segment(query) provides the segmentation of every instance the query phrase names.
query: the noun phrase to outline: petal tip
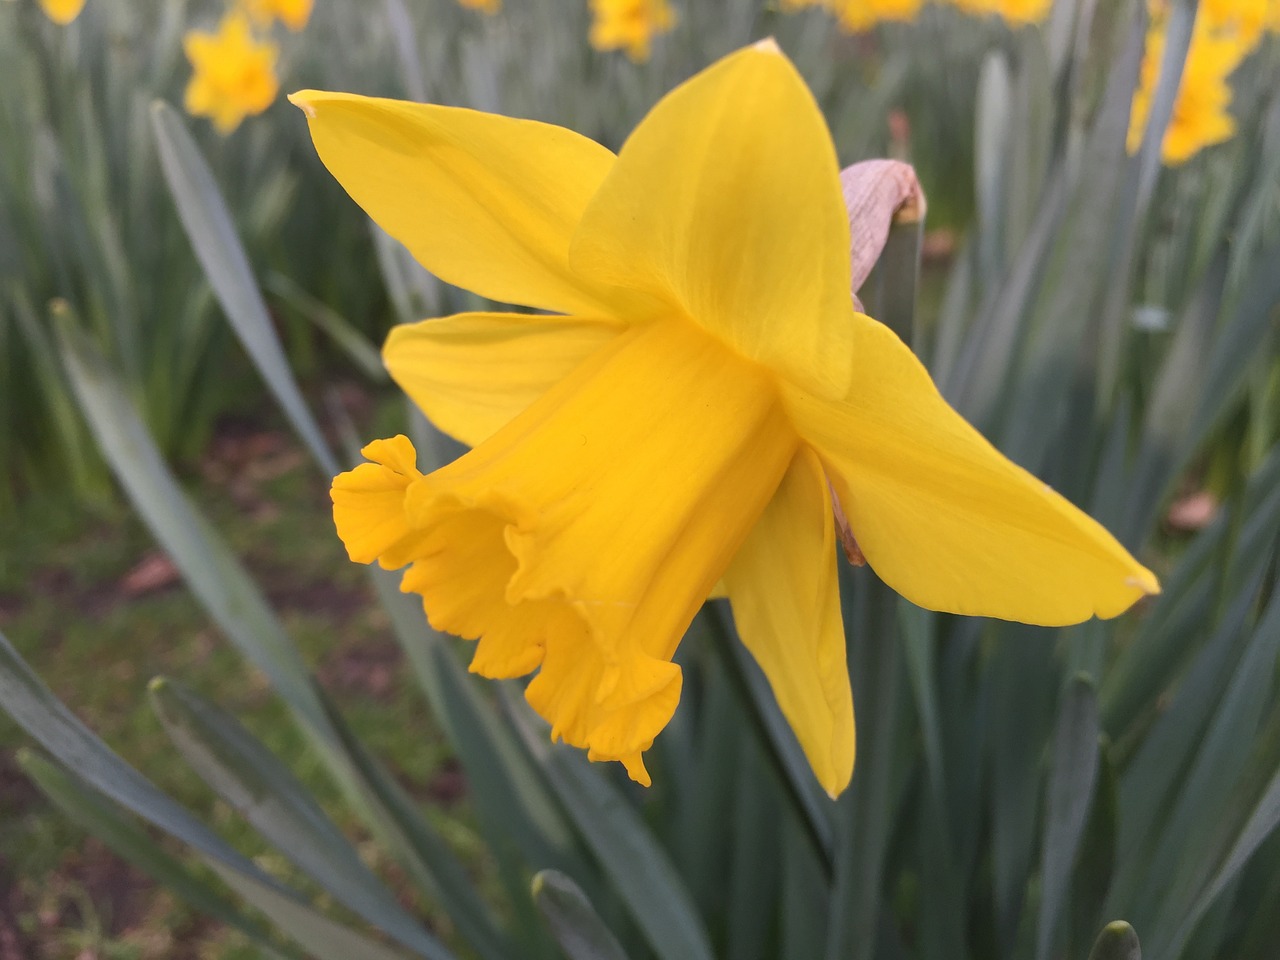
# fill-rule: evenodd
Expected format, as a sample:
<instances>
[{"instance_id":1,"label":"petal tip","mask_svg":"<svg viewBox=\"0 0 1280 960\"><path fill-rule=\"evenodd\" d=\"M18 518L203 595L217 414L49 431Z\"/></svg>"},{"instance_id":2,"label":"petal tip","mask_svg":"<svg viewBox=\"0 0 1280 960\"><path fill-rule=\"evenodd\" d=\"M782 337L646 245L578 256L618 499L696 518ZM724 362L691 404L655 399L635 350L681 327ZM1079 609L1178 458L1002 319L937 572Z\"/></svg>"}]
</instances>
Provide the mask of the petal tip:
<instances>
[{"instance_id":1,"label":"petal tip","mask_svg":"<svg viewBox=\"0 0 1280 960\"><path fill-rule=\"evenodd\" d=\"M774 37L770 36L759 41L752 45L752 49L760 52L781 55L783 52Z\"/></svg>"},{"instance_id":2,"label":"petal tip","mask_svg":"<svg viewBox=\"0 0 1280 960\"><path fill-rule=\"evenodd\" d=\"M1151 572L1144 569L1138 574L1125 577L1125 585L1140 590L1146 595L1153 596L1160 595L1162 590L1158 580Z\"/></svg>"},{"instance_id":3,"label":"petal tip","mask_svg":"<svg viewBox=\"0 0 1280 960\"><path fill-rule=\"evenodd\" d=\"M306 90L293 93L287 96L288 101L300 109L308 119L314 119L316 116L316 111L312 96L312 91Z\"/></svg>"}]
</instances>

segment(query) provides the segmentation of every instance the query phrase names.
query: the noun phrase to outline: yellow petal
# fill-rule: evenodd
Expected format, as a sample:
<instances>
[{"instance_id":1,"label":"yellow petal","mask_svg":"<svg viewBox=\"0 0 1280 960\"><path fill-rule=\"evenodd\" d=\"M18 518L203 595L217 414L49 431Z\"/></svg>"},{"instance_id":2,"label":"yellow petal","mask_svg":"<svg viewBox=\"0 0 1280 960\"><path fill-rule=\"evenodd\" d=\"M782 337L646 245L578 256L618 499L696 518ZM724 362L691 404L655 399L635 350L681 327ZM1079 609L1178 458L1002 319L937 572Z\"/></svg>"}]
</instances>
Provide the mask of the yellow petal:
<instances>
[{"instance_id":1,"label":"yellow petal","mask_svg":"<svg viewBox=\"0 0 1280 960\"><path fill-rule=\"evenodd\" d=\"M825 401L788 386L783 393L800 434L819 451L862 552L879 577L913 603L936 610L1047 625L1066 625L1096 616L1115 617L1144 595L1159 592L1158 582L1104 528L1023 469L1010 462L948 406L915 356L888 328L858 313L846 319L855 334L852 386L842 402Z\"/></svg>"},{"instance_id":2,"label":"yellow petal","mask_svg":"<svg viewBox=\"0 0 1280 960\"><path fill-rule=\"evenodd\" d=\"M591 758L620 760L638 781L648 781L640 756L670 719L679 699L681 674L671 659L689 623L766 507L794 455L798 442L767 372L742 360L692 323L673 320L630 326L603 345L511 422L459 460L404 488L403 518L420 539L402 588L420 593L433 627L480 640L472 668L487 675L508 676L542 666L525 695L552 726L553 736L588 749ZM396 550L408 542L382 535Z\"/></svg>"},{"instance_id":3,"label":"yellow petal","mask_svg":"<svg viewBox=\"0 0 1280 960\"><path fill-rule=\"evenodd\" d=\"M335 525L351 559L356 562L370 563L378 558L386 569L396 569L411 561L417 536L406 521L404 504L406 493L410 485L422 477L416 466L416 451L407 437L400 435L390 439L373 441L362 449L362 454L370 461L336 477L331 488Z\"/></svg>"},{"instance_id":4,"label":"yellow petal","mask_svg":"<svg viewBox=\"0 0 1280 960\"><path fill-rule=\"evenodd\" d=\"M744 355L768 365L821 396L842 396L849 368L847 333L833 322L850 299L849 233L834 148L820 111L795 68L770 41L729 56L669 93L636 128L585 214L571 251L572 264L582 274L649 293L730 343Z\"/></svg>"},{"instance_id":5,"label":"yellow petal","mask_svg":"<svg viewBox=\"0 0 1280 960\"><path fill-rule=\"evenodd\" d=\"M445 280L497 301L528 305L565 313L608 314L609 290L573 276L568 265L569 241L585 206L614 162L613 153L595 142L561 127L456 108L309 90L294 94L289 98L306 113L317 152L329 170L353 198L387 232L402 242L425 267Z\"/></svg>"},{"instance_id":6,"label":"yellow petal","mask_svg":"<svg viewBox=\"0 0 1280 960\"><path fill-rule=\"evenodd\" d=\"M395 327L384 346L384 361L393 378L442 431L473 447L494 433L621 331L621 324L587 318L509 314L470 313Z\"/></svg>"},{"instance_id":7,"label":"yellow petal","mask_svg":"<svg viewBox=\"0 0 1280 960\"><path fill-rule=\"evenodd\" d=\"M764 672L820 783L833 798L844 790L851 778L855 752L854 715L837 581L833 510L822 465L813 450L804 447L795 457L779 489L730 566L724 577L739 635Z\"/></svg>"}]
</instances>

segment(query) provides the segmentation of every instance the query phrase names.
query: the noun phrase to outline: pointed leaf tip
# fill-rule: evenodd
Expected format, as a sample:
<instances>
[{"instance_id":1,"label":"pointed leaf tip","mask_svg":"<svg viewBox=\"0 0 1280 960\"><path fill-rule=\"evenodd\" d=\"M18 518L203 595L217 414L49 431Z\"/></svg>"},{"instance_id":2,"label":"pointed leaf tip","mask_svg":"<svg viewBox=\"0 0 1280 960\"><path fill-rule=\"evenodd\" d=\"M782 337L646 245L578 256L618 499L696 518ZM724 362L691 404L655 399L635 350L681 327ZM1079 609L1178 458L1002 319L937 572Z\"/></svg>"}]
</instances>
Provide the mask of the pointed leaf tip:
<instances>
[{"instance_id":1,"label":"pointed leaf tip","mask_svg":"<svg viewBox=\"0 0 1280 960\"><path fill-rule=\"evenodd\" d=\"M1124 921L1111 921L1100 933L1089 956L1089 960L1141 960L1141 950L1138 937L1132 926Z\"/></svg>"}]
</instances>

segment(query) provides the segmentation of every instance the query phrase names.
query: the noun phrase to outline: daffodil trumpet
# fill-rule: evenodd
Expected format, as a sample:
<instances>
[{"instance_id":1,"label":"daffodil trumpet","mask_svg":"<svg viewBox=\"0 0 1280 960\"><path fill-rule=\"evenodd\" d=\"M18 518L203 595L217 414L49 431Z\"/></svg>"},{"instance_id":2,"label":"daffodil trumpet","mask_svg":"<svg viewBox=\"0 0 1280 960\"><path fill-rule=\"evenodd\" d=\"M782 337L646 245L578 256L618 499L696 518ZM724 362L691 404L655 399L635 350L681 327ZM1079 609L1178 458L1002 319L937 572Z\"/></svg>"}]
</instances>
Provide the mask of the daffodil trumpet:
<instances>
[{"instance_id":1,"label":"daffodil trumpet","mask_svg":"<svg viewBox=\"0 0 1280 960\"><path fill-rule=\"evenodd\" d=\"M357 203L439 277L497 302L523 304L546 313L467 313L396 328L383 352L390 373L440 429L474 448L453 463L424 475L406 437L377 440L363 450L368 461L334 479L335 525L353 560L405 571L401 589L419 593L432 627L477 641L470 669L489 678L533 676L526 697L559 738L649 784L642 756L677 709L682 673L671 657L700 605L714 592L728 596L740 637L761 666L819 781L833 797L848 784L854 763L855 730L837 581L837 516L874 572L910 601L935 610L1052 625L1115 616L1158 587L1156 579L1095 522L996 450L942 400L924 367L892 331L854 308L851 232L835 150L818 107L793 65L770 40L732 54L673 90L654 107L617 153L557 126L454 108L313 91L296 93L321 159Z\"/></svg>"}]
</instances>

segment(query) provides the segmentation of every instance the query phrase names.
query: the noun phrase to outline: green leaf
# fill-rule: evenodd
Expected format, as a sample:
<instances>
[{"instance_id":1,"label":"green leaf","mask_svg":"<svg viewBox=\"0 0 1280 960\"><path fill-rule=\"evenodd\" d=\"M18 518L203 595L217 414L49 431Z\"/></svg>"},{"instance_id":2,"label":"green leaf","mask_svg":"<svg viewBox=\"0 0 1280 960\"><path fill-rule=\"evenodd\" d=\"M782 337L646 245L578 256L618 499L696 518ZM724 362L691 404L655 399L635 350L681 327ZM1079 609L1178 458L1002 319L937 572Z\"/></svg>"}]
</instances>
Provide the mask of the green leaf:
<instances>
[{"instance_id":1,"label":"green leaf","mask_svg":"<svg viewBox=\"0 0 1280 960\"><path fill-rule=\"evenodd\" d=\"M86 784L192 847L221 878L319 960L351 960L352 956L370 960L403 960L401 955L361 936L319 914L273 878L261 870L117 756L90 731L44 686L0 633L0 704L12 718L64 766L73 770Z\"/></svg>"},{"instance_id":2,"label":"green leaf","mask_svg":"<svg viewBox=\"0 0 1280 960\"><path fill-rule=\"evenodd\" d=\"M1222 856L1216 846L1227 847L1217 832L1198 829L1207 815L1220 823L1229 821L1232 802L1246 791L1247 777L1257 759L1240 745L1255 743L1267 709L1274 704L1275 688L1274 671L1280 646L1280 581L1273 578L1271 600L1242 652L1229 685L1215 704L1210 723L1199 745L1195 764L1180 781L1177 801L1169 816L1161 843L1151 860L1151 875L1169 879L1154 915L1152 949L1163 955L1176 956L1214 897L1204 897L1206 891L1220 892L1248 858L1244 851L1255 849L1266 836L1261 827L1277 821L1255 811L1225 858L1230 872L1213 874L1212 867Z\"/></svg>"},{"instance_id":3,"label":"green leaf","mask_svg":"<svg viewBox=\"0 0 1280 960\"><path fill-rule=\"evenodd\" d=\"M706 625L750 723L791 804L795 808L811 842L829 865L833 854L833 833L826 801L790 725L782 715L766 679L746 648L739 640L727 604L720 602L710 606L699 620Z\"/></svg>"},{"instance_id":4,"label":"green leaf","mask_svg":"<svg viewBox=\"0 0 1280 960\"><path fill-rule=\"evenodd\" d=\"M469 947L486 960L508 960L516 953L508 938L498 928L491 908L478 894L467 870L445 841L418 810L413 800L348 727L322 691L331 719L360 777L376 799L384 843L426 893L440 903Z\"/></svg>"},{"instance_id":5,"label":"green leaf","mask_svg":"<svg viewBox=\"0 0 1280 960\"><path fill-rule=\"evenodd\" d=\"M534 900L553 936L564 952L567 960L626 960L626 954L611 932L595 911L586 895L569 876L554 870L542 870L534 876L531 887Z\"/></svg>"},{"instance_id":6,"label":"green leaf","mask_svg":"<svg viewBox=\"0 0 1280 960\"><path fill-rule=\"evenodd\" d=\"M337 827L328 819L312 796L282 763L245 730L234 718L178 683L158 677L149 684L150 700L170 739L190 765L221 798L249 822L259 833L346 907L424 957L446 960L451 954L412 918L368 869Z\"/></svg>"},{"instance_id":7,"label":"green leaf","mask_svg":"<svg viewBox=\"0 0 1280 960\"><path fill-rule=\"evenodd\" d=\"M857 761L850 787L838 801L834 813L836 837L826 958L871 958L876 942L871 935L881 911L884 867L894 822L895 759L903 743L902 728L906 692L897 630L899 598L867 569L856 570L842 564L840 568L842 608L848 645L848 661L858 718L857 735Z\"/></svg>"},{"instance_id":8,"label":"green leaf","mask_svg":"<svg viewBox=\"0 0 1280 960\"><path fill-rule=\"evenodd\" d=\"M1053 756L1046 802L1047 812L1041 870L1041 894L1036 951L1037 960L1048 960L1052 953L1059 921L1066 909L1072 868L1080 846L1093 797L1099 764L1099 742L1100 730L1096 695L1092 679L1086 676L1077 676L1070 683L1063 697L1054 738Z\"/></svg>"},{"instance_id":9,"label":"green leaf","mask_svg":"<svg viewBox=\"0 0 1280 960\"><path fill-rule=\"evenodd\" d=\"M1086 948L1094 939L1115 870L1118 821L1116 774L1109 743L1104 736L1099 743L1099 768L1093 801L1079 846L1072 878L1072 893L1070 901L1070 956L1083 955Z\"/></svg>"},{"instance_id":10,"label":"green leaf","mask_svg":"<svg viewBox=\"0 0 1280 960\"><path fill-rule=\"evenodd\" d=\"M531 752L547 774L548 781L656 955L663 960L711 960L713 955L707 933L671 860L622 794L606 781L602 771L592 769L576 749L550 744L540 721L524 703L508 697L508 705Z\"/></svg>"},{"instance_id":11,"label":"green leaf","mask_svg":"<svg viewBox=\"0 0 1280 960\"><path fill-rule=\"evenodd\" d=\"M990 745L993 780L991 786L992 860L998 942L1005 953L1015 944L1027 896L1027 879L1035 859L1042 780L1041 757L1054 722L1053 703L1058 683L1052 649L1045 630L1017 624L1003 630L987 666L990 688Z\"/></svg>"},{"instance_id":12,"label":"green leaf","mask_svg":"<svg viewBox=\"0 0 1280 960\"><path fill-rule=\"evenodd\" d=\"M386 383L389 378L377 348L347 320L324 303L310 295L291 279L282 274L273 272L267 276L266 287L274 294L314 324L318 329L332 340L366 377L375 383Z\"/></svg>"},{"instance_id":13,"label":"green leaf","mask_svg":"<svg viewBox=\"0 0 1280 960\"><path fill-rule=\"evenodd\" d=\"M285 894L276 886L262 883L254 878L231 870L221 863L211 860L208 865L247 902L254 905L317 960L406 960L403 954L353 931L321 914L294 896Z\"/></svg>"},{"instance_id":14,"label":"green leaf","mask_svg":"<svg viewBox=\"0 0 1280 960\"><path fill-rule=\"evenodd\" d=\"M20 726L61 764L103 794L213 859L267 882L271 882L255 865L124 761L86 727L38 678L4 636L0 633L0 705Z\"/></svg>"},{"instance_id":15,"label":"green leaf","mask_svg":"<svg viewBox=\"0 0 1280 960\"><path fill-rule=\"evenodd\" d=\"M1003 259L1006 191L1012 120L1012 105L1013 93L1008 60L1001 50L993 50L984 60L979 74L975 108L976 130L974 141L975 190L977 213L977 225L983 274L996 277L1003 267Z\"/></svg>"},{"instance_id":16,"label":"green leaf","mask_svg":"<svg viewBox=\"0 0 1280 960\"><path fill-rule=\"evenodd\" d=\"M236 230L233 219L207 165L177 112L164 101L156 101L151 108L152 126L165 179L189 239L228 321L292 424L321 467L329 476L338 473L338 464L303 399L278 338Z\"/></svg>"},{"instance_id":17,"label":"green leaf","mask_svg":"<svg viewBox=\"0 0 1280 960\"><path fill-rule=\"evenodd\" d=\"M75 394L106 459L138 512L212 619L249 661L266 675L275 689L322 747L335 741L325 711L297 650L258 588L215 530L192 505L171 474L121 384L100 357L64 316L58 328L62 352Z\"/></svg>"},{"instance_id":18,"label":"green leaf","mask_svg":"<svg viewBox=\"0 0 1280 960\"><path fill-rule=\"evenodd\" d=\"M1115 921L1108 924L1099 935L1089 955L1089 960L1141 960L1141 949L1137 934L1127 922Z\"/></svg>"},{"instance_id":19,"label":"green leaf","mask_svg":"<svg viewBox=\"0 0 1280 960\"><path fill-rule=\"evenodd\" d=\"M193 907L241 932L270 957L281 957L265 926L247 916L181 862L169 854L136 822L126 816L120 808L59 764L48 760L24 747L17 754L19 765L47 797L71 819L106 844L119 855L145 872Z\"/></svg>"}]
</instances>

